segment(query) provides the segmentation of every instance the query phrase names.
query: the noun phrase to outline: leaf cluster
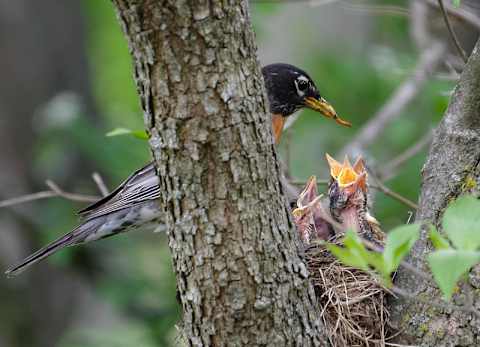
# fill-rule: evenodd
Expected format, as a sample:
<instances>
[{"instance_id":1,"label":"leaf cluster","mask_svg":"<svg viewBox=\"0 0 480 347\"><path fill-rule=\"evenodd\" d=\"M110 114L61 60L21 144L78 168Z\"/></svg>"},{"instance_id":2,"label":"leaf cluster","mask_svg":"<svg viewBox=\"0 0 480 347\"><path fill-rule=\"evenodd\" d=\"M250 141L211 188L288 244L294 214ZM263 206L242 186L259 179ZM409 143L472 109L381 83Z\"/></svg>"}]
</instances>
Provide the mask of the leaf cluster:
<instances>
[{"instance_id":1,"label":"leaf cluster","mask_svg":"<svg viewBox=\"0 0 480 347\"><path fill-rule=\"evenodd\" d=\"M464 196L451 203L445 212L441 223L445 236L441 235L434 226L430 226L429 237L435 250L427 255L427 260L434 279L441 291L445 300L449 300L454 292L458 282L467 274L472 267L480 262L480 200L470 196ZM384 250L369 250L358 234L350 230L346 232L342 246L327 244L326 246L332 254L345 264L378 275L386 286L392 287L392 275L398 268L404 259L409 253L420 235L420 224L412 224L398 227L389 232L387 238Z\"/></svg>"}]
</instances>

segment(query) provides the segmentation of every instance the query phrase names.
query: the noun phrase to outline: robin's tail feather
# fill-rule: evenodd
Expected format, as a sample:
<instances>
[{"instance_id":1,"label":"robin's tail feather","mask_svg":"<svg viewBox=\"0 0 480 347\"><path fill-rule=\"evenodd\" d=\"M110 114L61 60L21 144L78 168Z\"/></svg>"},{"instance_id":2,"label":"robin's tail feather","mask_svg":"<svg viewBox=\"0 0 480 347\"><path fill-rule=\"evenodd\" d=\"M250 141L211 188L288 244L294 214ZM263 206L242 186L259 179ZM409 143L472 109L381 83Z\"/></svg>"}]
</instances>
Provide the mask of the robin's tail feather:
<instances>
[{"instance_id":1,"label":"robin's tail feather","mask_svg":"<svg viewBox=\"0 0 480 347\"><path fill-rule=\"evenodd\" d=\"M34 264L46 258L60 250L66 247L81 243L84 241L87 236L96 231L98 226L97 223L90 223L94 221L90 221L79 226L70 232L37 251L19 263L11 267L4 272L9 278L19 274Z\"/></svg>"}]
</instances>

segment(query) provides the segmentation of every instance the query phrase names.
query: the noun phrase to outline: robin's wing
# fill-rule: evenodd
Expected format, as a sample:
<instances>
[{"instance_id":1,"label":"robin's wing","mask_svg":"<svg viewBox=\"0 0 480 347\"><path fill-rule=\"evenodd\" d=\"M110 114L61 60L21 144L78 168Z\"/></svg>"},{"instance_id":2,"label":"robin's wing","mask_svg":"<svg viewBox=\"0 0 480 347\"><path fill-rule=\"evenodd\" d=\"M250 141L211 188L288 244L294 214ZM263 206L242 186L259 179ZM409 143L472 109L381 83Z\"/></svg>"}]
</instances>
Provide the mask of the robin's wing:
<instances>
[{"instance_id":1,"label":"robin's wing","mask_svg":"<svg viewBox=\"0 0 480 347\"><path fill-rule=\"evenodd\" d=\"M159 181L153 163L150 163L135 172L117 188L113 192L79 212L82 217L90 219L130 207L146 201L158 199L160 196Z\"/></svg>"}]
</instances>

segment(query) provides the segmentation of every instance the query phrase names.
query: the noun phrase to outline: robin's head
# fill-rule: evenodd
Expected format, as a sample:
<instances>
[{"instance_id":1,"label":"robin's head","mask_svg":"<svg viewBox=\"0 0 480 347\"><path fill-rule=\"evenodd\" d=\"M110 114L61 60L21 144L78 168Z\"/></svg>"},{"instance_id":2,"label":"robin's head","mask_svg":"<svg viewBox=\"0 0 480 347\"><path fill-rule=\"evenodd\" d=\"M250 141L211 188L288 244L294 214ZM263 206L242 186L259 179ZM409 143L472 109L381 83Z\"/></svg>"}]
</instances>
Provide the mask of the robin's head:
<instances>
[{"instance_id":1,"label":"robin's head","mask_svg":"<svg viewBox=\"0 0 480 347\"><path fill-rule=\"evenodd\" d=\"M346 126L351 126L349 122L340 119L332 106L322 97L315 84L308 74L304 71L290 64L277 63L265 66L262 70L268 95L271 113L281 115L285 117L289 116L304 107L309 108L320 113L326 117L335 119L337 123Z\"/></svg>"},{"instance_id":2,"label":"robin's head","mask_svg":"<svg viewBox=\"0 0 480 347\"><path fill-rule=\"evenodd\" d=\"M327 154L327 160L330 167L331 182L329 186L329 190L330 208L332 215L338 219L343 212L352 208L362 210L366 208L367 196L367 185L366 183L367 175L364 163L360 157L353 166L352 166L346 157L343 163L338 162Z\"/></svg>"}]
</instances>

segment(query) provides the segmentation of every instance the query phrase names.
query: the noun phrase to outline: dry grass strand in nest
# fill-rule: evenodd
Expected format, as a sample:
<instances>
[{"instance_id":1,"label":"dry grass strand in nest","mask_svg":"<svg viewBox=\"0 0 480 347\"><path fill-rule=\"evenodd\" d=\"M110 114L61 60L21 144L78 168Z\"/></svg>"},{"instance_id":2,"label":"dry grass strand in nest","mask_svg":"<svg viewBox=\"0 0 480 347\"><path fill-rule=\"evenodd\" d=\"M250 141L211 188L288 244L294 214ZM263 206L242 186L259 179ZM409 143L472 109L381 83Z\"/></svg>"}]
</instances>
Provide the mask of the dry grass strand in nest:
<instances>
[{"instance_id":1,"label":"dry grass strand in nest","mask_svg":"<svg viewBox=\"0 0 480 347\"><path fill-rule=\"evenodd\" d=\"M307 264L321 310L320 314L332 346L342 347L347 346L385 346L386 337L386 330L389 314L385 304L387 292L378 281L372 275L360 270L345 265L338 260L323 246L319 244L312 244L306 251L306 258Z\"/></svg>"}]
</instances>

